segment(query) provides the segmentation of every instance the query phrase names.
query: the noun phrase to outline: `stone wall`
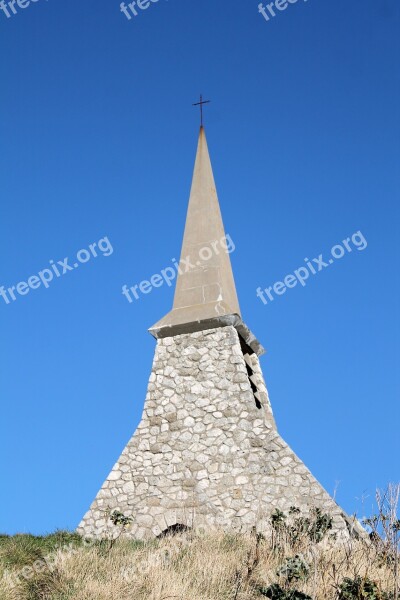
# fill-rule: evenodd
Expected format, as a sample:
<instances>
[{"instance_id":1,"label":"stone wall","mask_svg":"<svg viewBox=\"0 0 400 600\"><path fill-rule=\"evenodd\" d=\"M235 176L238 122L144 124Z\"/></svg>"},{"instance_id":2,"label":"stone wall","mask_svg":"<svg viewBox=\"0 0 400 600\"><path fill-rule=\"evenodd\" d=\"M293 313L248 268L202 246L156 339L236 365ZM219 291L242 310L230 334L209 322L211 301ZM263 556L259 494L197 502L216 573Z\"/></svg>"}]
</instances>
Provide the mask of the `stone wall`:
<instances>
[{"instance_id":1,"label":"stone wall","mask_svg":"<svg viewBox=\"0 0 400 600\"><path fill-rule=\"evenodd\" d=\"M247 531L255 525L259 531L267 528L267 519L274 509L288 510L290 506L297 506L305 512L312 506L318 506L333 515L335 530L347 531L345 519L340 509L278 434L257 356L244 349L233 326L220 328L158 340L141 422L78 528L83 535L101 537L107 535L113 527L106 515L107 509L117 509L134 519L128 536L142 539L158 535L169 527L179 524L191 527L222 527L228 530Z\"/></svg>"}]
</instances>

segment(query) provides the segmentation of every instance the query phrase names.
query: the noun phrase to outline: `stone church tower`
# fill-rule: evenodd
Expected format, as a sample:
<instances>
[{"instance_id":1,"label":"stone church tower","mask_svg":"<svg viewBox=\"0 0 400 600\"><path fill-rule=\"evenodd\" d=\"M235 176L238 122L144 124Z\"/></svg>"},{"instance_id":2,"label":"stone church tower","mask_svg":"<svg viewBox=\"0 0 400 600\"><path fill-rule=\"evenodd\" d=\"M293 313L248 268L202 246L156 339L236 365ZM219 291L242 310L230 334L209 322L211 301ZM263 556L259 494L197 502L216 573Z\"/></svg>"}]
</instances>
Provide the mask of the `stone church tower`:
<instances>
[{"instance_id":1,"label":"stone church tower","mask_svg":"<svg viewBox=\"0 0 400 600\"><path fill-rule=\"evenodd\" d=\"M227 530L247 531L256 526L258 530L266 529L268 517L276 507L284 511L295 505L306 512L314 505L334 516L334 529L347 535L348 518L278 434L258 357L265 351L242 320L204 130L201 126L173 307L172 311L150 328L150 333L158 340L141 422L115 465L79 526L78 532L91 537L104 537L114 528L107 516L107 510L118 510L134 519L127 536L143 539L156 536L175 526L214 528L221 527Z\"/></svg>"}]
</instances>

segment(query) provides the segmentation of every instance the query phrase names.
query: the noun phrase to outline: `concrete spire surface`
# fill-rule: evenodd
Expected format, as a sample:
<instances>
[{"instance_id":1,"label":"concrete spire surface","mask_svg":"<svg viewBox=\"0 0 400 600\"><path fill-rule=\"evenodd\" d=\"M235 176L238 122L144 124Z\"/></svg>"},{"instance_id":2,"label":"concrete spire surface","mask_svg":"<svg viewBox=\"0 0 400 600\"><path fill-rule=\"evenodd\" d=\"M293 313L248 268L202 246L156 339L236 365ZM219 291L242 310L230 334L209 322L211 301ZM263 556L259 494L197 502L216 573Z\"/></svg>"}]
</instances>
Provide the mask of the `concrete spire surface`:
<instances>
[{"instance_id":1,"label":"concrete spire surface","mask_svg":"<svg viewBox=\"0 0 400 600\"><path fill-rule=\"evenodd\" d=\"M198 324L210 321L214 327L219 319L231 315L240 319L240 309L230 259L230 253L234 247L230 236L225 234L204 128L200 127L199 137L180 261L180 266L177 278L173 307L171 311L149 330L156 337L164 337L178 332L182 333L199 328Z\"/></svg>"}]
</instances>

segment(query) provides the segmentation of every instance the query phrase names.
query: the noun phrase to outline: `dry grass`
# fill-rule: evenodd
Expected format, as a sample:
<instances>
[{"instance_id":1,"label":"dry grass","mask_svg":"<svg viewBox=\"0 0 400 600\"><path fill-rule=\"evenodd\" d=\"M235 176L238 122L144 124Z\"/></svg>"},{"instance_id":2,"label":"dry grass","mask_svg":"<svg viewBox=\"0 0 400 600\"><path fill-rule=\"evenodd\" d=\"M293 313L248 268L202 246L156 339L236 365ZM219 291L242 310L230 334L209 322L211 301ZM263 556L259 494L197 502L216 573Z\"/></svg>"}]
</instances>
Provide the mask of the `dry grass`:
<instances>
[{"instance_id":1,"label":"dry grass","mask_svg":"<svg viewBox=\"0 0 400 600\"><path fill-rule=\"evenodd\" d=\"M0 600L173 600L250 600L264 597L259 590L275 582L285 585L285 580L276 573L288 557L300 554L310 567L308 579L295 584L296 588L305 592L315 600L335 600L338 587L345 577L365 577L376 582L380 590L393 593L395 587L393 570L375 545L353 540L338 544L328 535L319 543L312 542L304 536L293 545L283 536L269 536L261 538L251 534L229 535L221 531L201 536L186 533L142 544L120 540L110 549L107 543L86 546L76 543L76 548L52 551L54 561L50 570L46 568L12 587L10 573L20 572L22 562L29 557L29 552L13 562L6 558L15 537L0 545ZM38 560L36 549L32 556Z\"/></svg>"}]
</instances>

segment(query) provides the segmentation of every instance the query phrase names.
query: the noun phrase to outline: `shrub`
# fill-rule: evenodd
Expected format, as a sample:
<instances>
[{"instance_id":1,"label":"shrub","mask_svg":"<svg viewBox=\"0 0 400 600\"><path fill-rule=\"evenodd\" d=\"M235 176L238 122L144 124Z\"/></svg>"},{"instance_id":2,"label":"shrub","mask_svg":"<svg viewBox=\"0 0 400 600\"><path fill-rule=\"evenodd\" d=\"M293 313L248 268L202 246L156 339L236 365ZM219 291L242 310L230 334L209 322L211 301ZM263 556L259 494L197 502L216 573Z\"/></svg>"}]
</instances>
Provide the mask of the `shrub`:
<instances>
[{"instance_id":1,"label":"shrub","mask_svg":"<svg viewBox=\"0 0 400 600\"><path fill-rule=\"evenodd\" d=\"M322 512L321 508L314 508L311 512L312 519L309 526L308 533L310 540L316 543L320 542L324 537L329 530L332 529L332 524L333 520L332 516Z\"/></svg>"},{"instance_id":2,"label":"shrub","mask_svg":"<svg viewBox=\"0 0 400 600\"><path fill-rule=\"evenodd\" d=\"M286 590L282 589L279 585L275 583L267 588L260 588L259 590L262 595L273 600L312 600L312 598L304 593L297 590Z\"/></svg>"},{"instance_id":3,"label":"shrub","mask_svg":"<svg viewBox=\"0 0 400 600\"><path fill-rule=\"evenodd\" d=\"M338 600L391 600L387 594L381 592L375 582L371 581L367 578L362 578L358 576L353 579L349 578L345 578L339 587Z\"/></svg>"},{"instance_id":4,"label":"shrub","mask_svg":"<svg viewBox=\"0 0 400 600\"><path fill-rule=\"evenodd\" d=\"M119 511L115 510L110 514L109 518L111 521L115 526L119 526L125 529L133 522L133 518L131 517L126 516L122 513Z\"/></svg>"},{"instance_id":5,"label":"shrub","mask_svg":"<svg viewBox=\"0 0 400 600\"><path fill-rule=\"evenodd\" d=\"M276 510L271 514L271 522L273 527L275 531L280 531L285 530L286 526L287 515L278 509L274 509Z\"/></svg>"},{"instance_id":6,"label":"shrub","mask_svg":"<svg viewBox=\"0 0 400 600\"><path fill-rule=\"evenodd\" d=\"M277 575L281 577L284 577L289 584L295 581L303 581L307 579L309 575L309 567L301 555L297 555L291 558L287 558L285 564L278 570Z\"/></svg>"},{"instance_id":7,"label":"shrub","mask_svg":"<svg viewBox=\"0 0 400 600\"><path fill-rule=\"evenodd\" d=\"M278 538L282 536L293 546L306 537L312 542L317 543L321 541L332 527L333 519L331 515L322 512L321 508L314 508L310 510L309 516L300 515L300 509L292 506L289 510L289 516L277 509L271 514L271 524Z\"/></svg>"}]
</instances>

